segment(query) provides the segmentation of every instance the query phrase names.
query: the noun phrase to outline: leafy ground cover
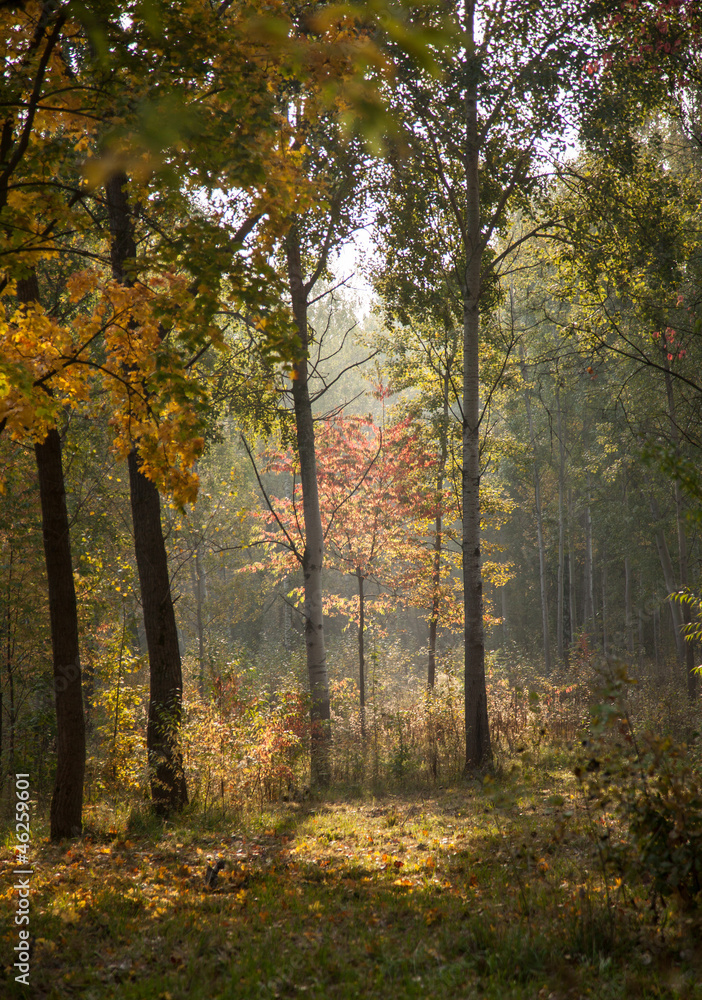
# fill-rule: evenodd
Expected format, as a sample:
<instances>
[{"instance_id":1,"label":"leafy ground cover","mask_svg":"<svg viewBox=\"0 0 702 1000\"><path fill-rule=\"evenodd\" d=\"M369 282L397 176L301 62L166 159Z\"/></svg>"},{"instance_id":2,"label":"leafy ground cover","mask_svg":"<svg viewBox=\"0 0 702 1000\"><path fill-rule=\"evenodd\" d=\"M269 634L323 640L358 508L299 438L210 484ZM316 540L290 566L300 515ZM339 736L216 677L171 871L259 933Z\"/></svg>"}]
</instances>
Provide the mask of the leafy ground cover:
<instances>
[{"instance_id":1,"label":"leafy ground cover","mask_svg":"<svg viewBox=\"0 0 702 1000\"><path fill-rule=\"evenodd\" d=\"M107 998L353 998L571 998L702 997L702 937L699 919L672 904L652 908L649 888L604 875L599 859L597 823L567 769L555 755L533 770L524 765L508 779L374 797L341 795L287 802L248 818L191 814L162 825L135 812L129 820L89 819L84 838L56 847L35 830L30 904L31 956L30 990L14 982L13 949L17 942L11 839L3 849L1 992L8 996ZM205 885L208 856L227 862L212 888Z\"/></svg>"}]
</instances>

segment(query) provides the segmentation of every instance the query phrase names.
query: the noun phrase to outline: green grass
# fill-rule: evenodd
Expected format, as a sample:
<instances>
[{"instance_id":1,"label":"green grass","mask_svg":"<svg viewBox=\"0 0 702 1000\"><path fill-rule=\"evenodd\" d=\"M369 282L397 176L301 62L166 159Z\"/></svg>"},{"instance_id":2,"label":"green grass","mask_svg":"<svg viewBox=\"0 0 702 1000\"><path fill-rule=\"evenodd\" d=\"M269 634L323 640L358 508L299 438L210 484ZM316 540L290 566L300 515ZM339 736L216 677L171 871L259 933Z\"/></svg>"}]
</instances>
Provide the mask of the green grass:
<instances>
[{"instance_id":1,"label":"green grass","mask_svg":"<svg viewBox=\"0 0 702 1000\"><path fill-rule=\"evenodd\" d=\"M3 947L0 993L12 996L193 1000L292 997L319 998L500 998L702 998L702 954L699 925L673 905L653 919L645 886L605 885L589 821L560 758L534 764L527 762L508 779L433 791L427 796L408 793L369 798L340 793L302 803L281 804L250 818L188 815L165 825L139 813L112 826L103 812L94 830L79 841L59 847L34 839L30 929L35 938L29 993L12 981L15 896L7 875L0 905ZM207 855L221 853L228 863L213 891L203 885ZM8 848L1 855L12 865Z\"/></svg>"}]
</instances>

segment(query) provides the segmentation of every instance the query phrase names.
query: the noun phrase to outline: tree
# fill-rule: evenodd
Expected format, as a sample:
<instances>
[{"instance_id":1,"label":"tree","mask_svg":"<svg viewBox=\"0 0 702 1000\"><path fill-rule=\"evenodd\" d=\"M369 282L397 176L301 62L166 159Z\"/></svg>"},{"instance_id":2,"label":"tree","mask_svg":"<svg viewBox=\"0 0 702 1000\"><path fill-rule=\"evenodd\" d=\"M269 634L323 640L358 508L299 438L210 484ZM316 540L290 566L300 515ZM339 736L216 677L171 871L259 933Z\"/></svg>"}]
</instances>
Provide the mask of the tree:
<instances>
[{"instance_id":1,"label":"tree","mask_svg":"<svg viewBox=\"0 0 702 1000\"><path fill-rule=\"evenodd\" d=\"M481 4L471 1L451 13L458 30L456 45L443 53L444 78L439 86L400 59L393 94L406 151L393 172L392 182L406 204L423 202L426 208L417 215L417 227L402 251L415 272L443 275L460 307L463 332L463 398L462 537L465 631L466 763L469 768L480 767L491 758L485 683L480 515L481 437L485 427L486 408L480 394L481 316L496 299L496 280L513 250L527 238L523 230L508 236L509 212L538 191L538 177L549 147L555 148L566 117L565 94L572 94L571 81L586 60L583 29L593 12L593 5L583 2L543 5L536 20L531 3ZM499 233L505 236L504 250L496 252L494 243ZM432 232L420 222L432 219Z\"/></svg>"},{"instance_id":2,"label":"tree","mask_svg":"<svg viewBox=\"0 0 702 1000\"><path fill-rule=\"evenodd\" d=\"M313 411L313 403L323 395L326 387L314 392L312 380L316 370L310 359L315 335L308 314L311 300L320 280L327 277L331 253L349 234L357 224L363 197L361 192L366 156L358 140L344 137L336 114L325 113L320 97L322 88L313 80L301 98L283 93L292 134L292 156L300 149L304 173L317 190L319 200L305 212L299 212L291 217L281 248L298 345L290 374L292 403L302 496L304 526L304 548L303 553L305 638L311 699L312 745L312 779L316 784L325 785L329 777L330 708L323 621L322 571L324 556L324 537L319 497Z\"/></svg>"},{"instance_id":3,"label":"tree","mask_svg":"<svg viewBox=\"0 0 702 1000\"><path fill-rule=\"evenodd\" d=\"M448 308L442 323L426 321L403 308L401 303L402 291L391 289L392 275L389 268L380 275L379 289L384 295L383 303L388 315L385 332L377 340L384 358L383 368L390 390L400 396L397 419L409 419L421 437L422 447L433 460L426 473L433 480L431 508L428 523L426 511L414 520L416 536L421 540L414 568L410 567L402 588L411 604L428 616L428 689L433 689L436 675L438 634L441 628L462 631L462 611L458 612L456 602L461 596L456 575L460 558L460 476L462 353L462 332ZM484 476L481 486L483 531L498 529L511 508L499 486ZM508 567L497 560L500 544L483 537L483 575L495 586L503 586L509 575ZM502 368L501 348L486 344L483 353L483 373ZM482 460L485 467L498 458L497 442L491 438L482 442ZM487 606L483 611L486 628L495 623ZM399 325L395 318L405 317L405 324Z\"/></svg>"},{"instance_id":4,"label":"tree","mask_svg":"<svg viewBox=\"0 0 702 1000\"><path fill-rule=\"evenodd\" d=\"M632 132L628 138L629 155L622 160L586 155L572 169L560 192L565 242L559 254L562 290L577 284L579 305L574 324L583 330L593 350L612 353L628 376L654 395L647 415L630 413L630 425L636 428L638 446L662 459L672 471L679 566L675 573L662 529L660 510L652 492L651 501L662 568L670 594L689 585L689 557L683 482L688 481L694 499L700 497L691 480L674 472L685 467L702 444L698 411L701 388L698 377L700 342L696 319L699 303L700 244L698 238L699 177L687 171L687 157L681 156L674 137L659 133L642 144ZM684 659L690 698L696 698L696 679L693 647L678 640L679 657ZM689 625L690 607L670 603L676 634Z\"/></svg>"},{"instance_id":5,"label":"tree","mask_svg":"<svg viewBox=\"0 0 702 1000\"><path fill-rule=\"evenodd\" d=\"M150 676L147 746L153 804L157 813L164 816L180 811L187 802L187 790L179 739L182 715L182 676L180 652L161 517L159 492L154 482L145 474L138 450L138 440L134 440L128 456L128 463L135 550L139 575L142 606L149 658ZM127 177L116 173L106 184L106 201L112 240L111 254L113 279L129 287L136 274L136 249L131 212L127 195Z\"/></svg>"},{"instance_id":6,"label":"tree","mask_svg":"<svg viewBox=\"0 0 702 1000\"><path fill-rule=\"evenodd\" d=\"M82 829L83 780L85 769L85 720L83 706L76 599L71 556L69 525L67 516L59 430L54 427L49 430L44 441L35 444L42 513L42 528L46 558L54 669L54 683L58 737L56 777L51 806L50 836L53 841L81 835Z\"/></svg>"},{"instance_id":7,"label":"tree","mask_svg":"<svg viewBox=\"0 0 702 1000\"><path fill-rule=\"evenodd\" d=\"M0 647L2 659L2 672L0 678L0 747L2 751L2 775L13 775L20 769L16 755L21 744L22 730L31 724L33 707L29 694L41 681L50 697L50 712L55 713L53 691L53 666L50 651L50 617L47 606L48 598L45 575L45 558L41 526L41 513L36 480L36 459L33 449L21 449L4 434L0 439L0 464L2 468L4 493L0 513ZM46 771L37 767L34 759L25 759L40 783ZM43 663L51 664L47 673L40 670ZM46 729L47 741L55 734Z\"/></svg>"},{"instance_id":8,"label":"tree","mask_svg":"<svg viewBox=\"0 0 702 1000\"><path fill-rule=\"evenodd\" d=\"M222 274L229 274L229 294L258 302L271 270L264 264L272 231L279 234L294 194L294 162L277 148L277 116L269 91L272 73L269 45L249 32L242 43L234 30L251 12L194 4L185 20L167 4L155 4L150 18L138 11L126 21L112 4L101 5L82 23L69 20L69 6L39 4L31 11L2 12L16 51L11 64L8 116L1 137L0 207L8 234L6 281L25 272L28 260L57 254L94 261L93 269L72 277L66 295L79 307L49 343L39 323L19 352L13 324L5 357L3 426L49 428L60 407L87 400L93 390L87 372L99 372L111 403L116 449L129 455L135 530L152 673L149 749L156 768L153 800L161 812L183 805L186 790L174 738L178 727L181 690L180 659L160 519L157 484L171 491L180 503L194 498L198 483L190 468L202 445L199 404L206 398L188 368L221 334L212 321ZM238 188L242 224L230 234L217 217L204 218L189 199L225 182ZM126 165L140 178L139 211L151 256L145 266L137 265L133 212L126 195ZM242 255L242 244L264 217L269 234ZM99 227L107 213L111 235L108 251ZM213 154L234 142L238 151L227 160ZM83 166L87 187L78 174L81 152L93 154ZM176 217L181 223L177 237L166 232ZM114 283L101 280L108 258ZM178 42L188 37L187 61ZM241 131L252 137L242 152ZM106 200L95 193L105 184ZM274 321L271 338L281 333ZM212 45L221 49L213 62Z\"/></svg>"},{"instance_id":9,"label":"tree","mask_svg":"<svg viewBox=\"0 0 702 1000\"><path fill-rule=\"evenodd\" d=\"M77 606L73 573L69 524L66 504L61 439L57 426L50 426L42 439L35 440L34 448L37 466L42 517L42 528L48 585L53 661L53 672L58 740L56 774L50 814L50 836L53 841L82 834L83 783L86 755L85 732L80 661ZM20 280L17 291L21 309L38 302L39 292L36 275Z\"/></svg>"},{"instance_id":10,"label":"tree","mask_svg":"<svg viewBox=\"0 0 702 1000\"><path fill-rule=\"evenodd\" d=\"M365 705L365 665L364 642L367 613L367 581L374 584L373 608L386 612L408 596L403 590L412 569L424 554L418 534L426 521L429 504L426 487L426 471L432 462L419 445L416 433L406 420L384 431L369 418L338 415L323 422L316 436L316 460L319 508L328 570L351 575L357 580L357 599L353 601L326 588L324 598L324 613L340 614L355 622L358 630L359 688L362 724ZM267 547L267 558L253 568L272 567L279 578L285 578L298 566L304 567L306 521L300 519L300 507L304 507L304 488L299 478L299 465L290 452L269 454L266 470L293 479L289 498L265 494L269 510L263 515L267 528L261 539Z\"/></svg>"}]
</instances>

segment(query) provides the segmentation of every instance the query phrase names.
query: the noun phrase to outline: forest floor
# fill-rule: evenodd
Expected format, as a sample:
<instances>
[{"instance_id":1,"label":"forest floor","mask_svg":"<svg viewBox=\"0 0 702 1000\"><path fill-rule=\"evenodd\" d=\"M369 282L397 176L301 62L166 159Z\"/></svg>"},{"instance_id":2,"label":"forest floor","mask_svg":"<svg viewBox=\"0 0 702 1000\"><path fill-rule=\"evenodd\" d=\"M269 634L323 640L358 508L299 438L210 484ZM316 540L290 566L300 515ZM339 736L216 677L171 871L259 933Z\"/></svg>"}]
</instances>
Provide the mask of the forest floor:
<instances>
[{"instance_id":1,"label":"forest floor","mask_svg":"<svg viewBox=\"0 0 702 1000\"><path fill-rule=\"evenodd\" d=\"M542 998L702 998L702 938L700 922L673 905L654 918L645 887L633 888L601 873L596 826L569 771L554 757L508 781L462 784L457 787L371 796L340 793L300 802L279 803L247 818L192 813L165 825L140 815L119 823L96 809L81 840L51 846L37 820L31 847L29 988L15 982L18 892L13 887L14 839L10 831L0 854L4 872L0 902L0 993L5 996L194 1000L217 998L436 998L442 1000ZM223 856L226 866L211 889L204 884L208 856Z\"/></svg>"}]
</instances>

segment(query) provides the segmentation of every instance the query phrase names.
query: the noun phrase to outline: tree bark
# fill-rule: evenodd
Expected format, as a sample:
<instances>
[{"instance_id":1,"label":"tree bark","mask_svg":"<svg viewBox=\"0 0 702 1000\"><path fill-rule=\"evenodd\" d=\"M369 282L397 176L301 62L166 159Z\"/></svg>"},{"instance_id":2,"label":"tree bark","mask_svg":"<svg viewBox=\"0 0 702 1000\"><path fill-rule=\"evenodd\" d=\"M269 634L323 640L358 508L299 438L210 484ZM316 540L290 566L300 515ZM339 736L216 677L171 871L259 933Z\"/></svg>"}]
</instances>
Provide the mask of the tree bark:
<instances>
[{"instance_id":1,"label":"tree bark","mask_svg":"<svg viewBox=\"0 0 702 1000\"><path fill-rule=\"evenodd\" d=\"M53 841L82 834L82 808L86 750L77 610L63 472L61 439L57 428L51 428L43 442L34 444L39 481L42 516L42 527L48 582L53 661L53 672L57 725L57 767L50 812L50 836Z\"/></svg>"},{"instance_id":2,"label":"tree bark","mask_svg":"<svg viewBox=\"0 0 702 1000\"><path fill-rule=\"evenodd\" d=\"M631 568L631 561L627 555L624 560L625 592L625 623L626 645L627 651L631 657L634 651L633 622L632 601Z\"/></svg>"},{"instance_id":3,"label":"tree bark","mask_svg":"<svg viewBox=\"0 0 702 1000\"><path fill-rule=\"evenodd\" d=\"M565 579L565 511L564 507L565 487L565 445L560 398L560 387L557 382L556 387L557 426L559 449L558 513L559 521L559 539L558 562L557 597L557 654L560 664L567 663L564 638L564 601Z\"/></svg>"},{"instance_id":4,"label":"tree bark","mask_svg":"<svg viewBox=\"0 0 702 1000\"><path fill-rule=\"evenodd\" d=\"M35 456L38 474L42 520L42 531L48 582L54 689L57 725L57 766L50 811L50 839L54 841L82 834L82 809L86 754L85 724L80 660L78 620L63 467L61 436L55 427L49 430L44 440L35 444ZM17 288L18 299L25 304L40 301L36 274L32 273L29 277L19 280Z\"/></svg>"},{"instance_id":5,"label":"tree bark","mask_svg":"<svg viewBox=\"0 0 702 1000\"><path fill-rule=\"evenodd\" d=\"M568 493L568 573L569 613L569 634L571 645L574 641L577 624L576 583L576 565L575 554L574 519L572 488L569 486Z\"/></svg>"},{"instance_id":6,"label":"tree bark","mask_svg":"<svg viewBox=\"0 0 702 1000\"><path fill-rule=\"evenodd\" d=\"M364 580L361 570L357 568L356 573L358 583L359 607L358 644L359 660L359 689L360 711L361 737L365 742L366 732L366 719L365 708L366 704L365 693L365 681L366 677L365 666L365 603Z\"/></svg>"},{"instance_id":7,"label":"tree bark","mask_svg":"<svg viewBox=\"0 0 702 1000\"><path fill-rule=\"evenodd\" d=\"M638 660L640 669L642 669L644 664L645 641L644 632L644 612L642 604L643 596L643 573L639 569L639 595L638 618Z\"/></svg>"},{"instance_id":8,"label":"tree bark","mask_svg":"<svg viewBox=\"0 0 702 1000\"><path fill-rule=\"evenodd\" d=\"M135 548L150 669L150 693L147 732L147 746L153 807L160 816L180 811L187 802L187 790L179 741L182 716L182 670L175 615L170 587L167 555L161 520L160 499L157 487L141 471L137 451L135 446L128 456L130 491ZM133 280L128 268L136 261L136 246L126 190L127 177L117 173L106 183L106 196L111 232L111 261L113 278L129 286Z\"/></svg>"},{"instance_id":9,"label":"tree bark","mask_svg":"<svg viewBox=\"0 0 702 1000\"><path fill-rule=\"evenodd\" d=\"M198 658L199 662L198 687L200 695L204 698L205 684L205 662L206 658L204 616L204 610L206 595L206 578L202 561L200 544L195 549L193 564L193 583L196 606L196 624L198 640Z\"/></svg>"},{"instance_id":10,"label":"tree bark","mask_svg":"<svg viewBox=\"0 0 702 1000\"><path fill-rule=\"evenodd\" d=\"M309 385L307 353L309 344L307 308L308 291L303 280L299 236L293 224L286 239L286 262L294 317L302 347L300 359L294 364L292 386L300 476L303 499L303 514L305 533L305 546L303 556L305 638L311 701L311 778L314 785L326 786L330 779L330 749L331 745L330 706L322 607L322 574L324 543L317 480L314 427Z\"/></svg>"},{"instance_id":11,"label":"tree bark","mask_svg":"<svg viewBox=\"0 0 702 1000\"><path fill-rule=\"evenodd\" d=\"M359 682L360 704L362 719L365 706L365 664L364 645L365 613L364 590L364 578L360 569L356 569L356 574L358 583L359 607L358 643L359 661Z\"/></svg>"},{"instance_id":12,"label":"tree bark","mask_svg":"<svg viewBox=\"0 0 702 1000\"><path fill-rule=\"evenodd\" d=\"M632 578L631 561L628 555L624 555L624 641L620 643L615 639L616 645L620 645L625 648L630 657L633 657L634 647L633 624L632 591ZM629 487L627 470L625 470L623 488L623 509L627 523L629 519L629 510L628 495Z\"/></svg>"},{"instance_id":13,"label":"tree bark","mask_svg":"<svg viewBox=\"0 0 702 1000\"><path fill-rule=\"evenodd\" d=\"M591 508L590 503L590 474L588 470L587 479L588 488L587 507L584 515L585 525L585 541L584 584L584 602L583 623L586 631L594 632L595 607L594 600L594 569Z\"/></svg>"},{"instance_id":14,"label":"tree bark","mask_svg":"<svg viewBox=\"0 0 702 1000\"><path fill-rule=\"evenodd\" d=\"M483 249L481 227L479 175L480 142L477 118L478 67L472 61L474 41L474 0L467 0L465 7L467 78L465 98L466 138L466 268L462 284L464 353L462 461L462 551L464 598L464 644L466 756L466 769L479 768L490 759L491 750L486 691L480 523L480 410L479 365L481 270Z\"/></svg>"},{"instance_id":15,"label":"tree bark","mask_svg":"<svg viewBox=\"0 0 702 1000\"><path fill-rule=\"evenodd\" d=\"M603 654L606 658L608 654L608 631L607 608L607 556L606 543L602 545L601 573L602 605L602 638Z\"/></svg>"},{"instance_id":16,"label":"tree bark","mask_svg":"<svg viewBox=\"0 0 702 1000\"><path fill-rule=\"evenodd\" d=\"M134 448L128 458L131 503L135 547L150 668L150 693L147 732L147 747L154 809L161 817L180 811L187 802L187 790L179 741L182 717L182 670L175 615L171 593L166 549L162 530L159 493L155 485L140 470L137 454Z\"/></svg>"}]
</instances>

